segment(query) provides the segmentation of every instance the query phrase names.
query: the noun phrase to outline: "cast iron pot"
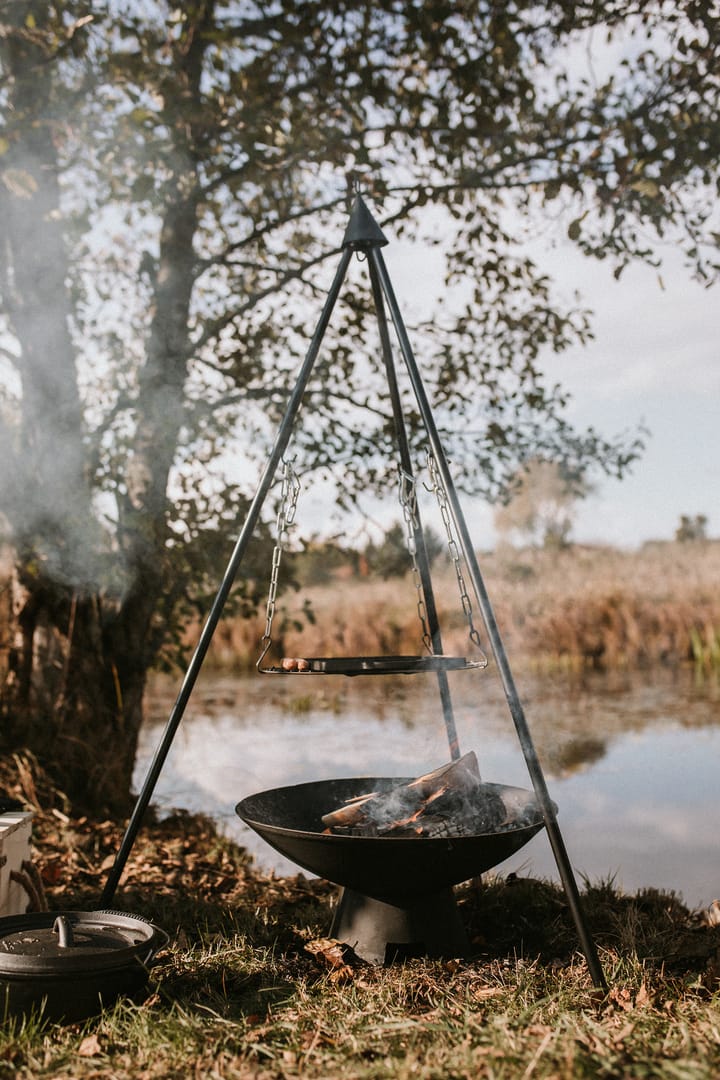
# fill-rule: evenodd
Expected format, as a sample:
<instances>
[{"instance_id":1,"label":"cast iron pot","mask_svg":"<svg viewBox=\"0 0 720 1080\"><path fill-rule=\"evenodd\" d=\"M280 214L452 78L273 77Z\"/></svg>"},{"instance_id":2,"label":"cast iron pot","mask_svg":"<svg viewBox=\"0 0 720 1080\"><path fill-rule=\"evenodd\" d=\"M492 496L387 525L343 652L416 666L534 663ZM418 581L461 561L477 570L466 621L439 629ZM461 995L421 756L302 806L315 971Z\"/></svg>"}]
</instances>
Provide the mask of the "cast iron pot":
<instances>
[{"instance_id":1,"label":"cast iron pot","mask_svg":"<svg viewBox=\"0 0 720 1080\"><path fill-rule=\"evenodd\" d=\"M93 912L43 912L0 918L0 1018L25 1013L34 1012L52 1020L76 1021L94 1015L123 995L135 995L147 989L149 964L168 939L164 932L142 916L101 909Z\"/></svg>"}]
</instances>

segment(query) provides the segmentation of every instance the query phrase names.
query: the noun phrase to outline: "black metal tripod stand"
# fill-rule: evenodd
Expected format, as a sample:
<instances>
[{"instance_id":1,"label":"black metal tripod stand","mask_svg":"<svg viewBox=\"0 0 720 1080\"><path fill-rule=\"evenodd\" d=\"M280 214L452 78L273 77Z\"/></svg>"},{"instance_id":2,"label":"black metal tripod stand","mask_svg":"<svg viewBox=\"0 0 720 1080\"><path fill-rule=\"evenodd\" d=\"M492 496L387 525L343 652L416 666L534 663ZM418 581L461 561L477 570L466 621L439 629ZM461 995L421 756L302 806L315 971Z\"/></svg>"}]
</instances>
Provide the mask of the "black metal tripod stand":
<instances>
[{"instance_id":1,"label":"black metal tripod stand","mask_svg":"<svg viewBox=\"0 0 720 1080\"><path fill-rule=\"evenodd\" d=\"M155 754L102 895L102 905L110 905L164 763L180 723L226 601L290 439L303 396L354 251L363 253L367 259L391 401L402 470L413 475L398 390L386 311L387 306L444 492L473 591L501 678L506 699L542 815L568 903L594 985L604 988L606 984L596 948L587 926L579 892L502 641L426 393L381 251L387 240L360 195L356 197L345 234L339 265L290 398L267 464ZM419 523L415 530L415 542L431 643L431 662L426 669L436 670L451 755L455 759L459 754L446 673L448 665L442 663L442 645L422 531Z\"/></svg>"}]
</instances>

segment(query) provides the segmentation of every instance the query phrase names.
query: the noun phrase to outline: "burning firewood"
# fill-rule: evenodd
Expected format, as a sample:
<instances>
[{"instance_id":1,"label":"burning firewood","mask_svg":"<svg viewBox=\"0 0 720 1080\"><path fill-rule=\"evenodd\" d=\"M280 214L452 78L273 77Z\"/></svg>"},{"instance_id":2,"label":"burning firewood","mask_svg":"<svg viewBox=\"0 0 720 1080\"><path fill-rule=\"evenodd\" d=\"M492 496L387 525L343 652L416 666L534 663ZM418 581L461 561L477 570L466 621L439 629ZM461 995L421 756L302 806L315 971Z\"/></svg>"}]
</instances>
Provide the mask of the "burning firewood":
<instances>
[{"instance_id":1,"label":"burning firewood","mask_svg":"<svg viewBox=\"0 0 720 1080\"><path fill-rule=\"evenodd\" d=\"M424 836L429 837L471 835L495 830L507 821L507 811L500 796L481 782L476 755L472 751L461 758L406 783L402 783L385 792L373 792L353 798L339 808L324 815L322 820L328 831L356 835Z\"/></svg>"}]
</instances>

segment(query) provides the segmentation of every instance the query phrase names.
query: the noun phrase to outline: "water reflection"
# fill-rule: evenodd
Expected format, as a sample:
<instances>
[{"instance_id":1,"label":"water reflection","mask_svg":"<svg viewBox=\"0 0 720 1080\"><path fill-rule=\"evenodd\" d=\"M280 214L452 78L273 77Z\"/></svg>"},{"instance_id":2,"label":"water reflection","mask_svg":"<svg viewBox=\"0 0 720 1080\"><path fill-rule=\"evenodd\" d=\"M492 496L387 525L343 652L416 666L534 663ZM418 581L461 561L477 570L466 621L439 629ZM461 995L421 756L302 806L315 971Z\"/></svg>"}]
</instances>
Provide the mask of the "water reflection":
<instances>
[{"instance_id":1,"label":"water reflection","mask_svg":"<svg viewBox=\"0 0 720 1080\"><path fill-rule=\"evenodd\" d=\"M676 890L692 906L707 905L720 891L715 805L720 739L717 692L665 677L642 683L625 678L570 685L563 680L523 680L528 721L546 773L568 851L576 872L594 881L611 875L628 892L647 885ZM415 775L438 766L449 757L433 676L394 679L259 676L237 679L202 675L158 784L154 802L209 813L222 822L226 830L252 850L262 865L283 873L297 870L245 827L233 812L242 797L267 788L309 780L360 775ZM486 780L529 787L527 772L501 690L495 679L461 674L451 686L462 750L475 749ZM140 786L177 688L171 683L156 683L150 697L149 719L143 733L135 783ZM543 832L500 869L557 878L555 863Z\"/></svg>"}]
</instances>

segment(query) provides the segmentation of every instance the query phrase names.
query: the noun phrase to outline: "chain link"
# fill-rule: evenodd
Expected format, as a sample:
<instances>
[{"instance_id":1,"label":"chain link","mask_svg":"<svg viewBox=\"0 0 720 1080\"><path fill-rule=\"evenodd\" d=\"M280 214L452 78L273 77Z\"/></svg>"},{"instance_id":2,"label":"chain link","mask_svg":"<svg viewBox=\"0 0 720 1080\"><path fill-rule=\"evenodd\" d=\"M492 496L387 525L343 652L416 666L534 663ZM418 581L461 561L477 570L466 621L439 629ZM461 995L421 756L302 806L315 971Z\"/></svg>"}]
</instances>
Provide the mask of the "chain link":
<instances>
[{"instance_id":1,"label":"chain link","mask_svg":"<svg viewBox=\"0 0 720 1080\"><path fill-rule=\"evenodd\" d=\"M422 580L418 563L418 544L416 538L418 527L418 498L416 488L415 477L411 476L403 469L402 465L398 465L397 471L398 479L398 494L405 521L405 540L412 564L412 582L415 586L418 597L418 616L422 630L422 643L429 652L433 652L433 640L427 625L427 612L425 608L425 596L422 586Z\"/></svg>"},{"instance_id":2,"label":"chain link","mask_svg":"<svg viewBox=\"0 0 720 1080\"><path fill-rule=\"evenodd\" d=\"M433 653L432 639L428 628L423 586L417 558L416 532L418 527L416 484L414 478L405 472L401 465L398 467L399 479L399 497L406 528L406 545L412 561L412 576L418 599L417 604L417 609L422 629L422 641L429 653Z\"/></svg>"},{"instance_id":3,"label":"chain link","mask_svg":"<svg viewBox=\"0 0 720 1080\"><path fill-rule=\"evenodd\" d=\"M276 523L276 542L273 552L270 583L266 611L266 624L261 643L262 651L255 665L259 668L272 644L272 628L275 615L279 573L282 555L288 541L288 529L294 522L300 488L300 483L291 461L283 460L282 479L280 501Z\"/></svg>"},{"instance_id":4,"label":"chain link","mask_svg":"<svg viewBox=\"0 0 720 1080\"><path fill-rule=\"evenodd\" d=\"M470 639L480 652L483 666L487 666L488 660L481 643L480 635L474 624L472 605L463 574L460 552L454 536L450 511L448 503L446 490L441 477L433 454L428 450L427 461L430 480L430 489L434 494L436 498L447 537L447 545L455 570L462 608L468 625Z\"/></svg>"}]
</instances>

